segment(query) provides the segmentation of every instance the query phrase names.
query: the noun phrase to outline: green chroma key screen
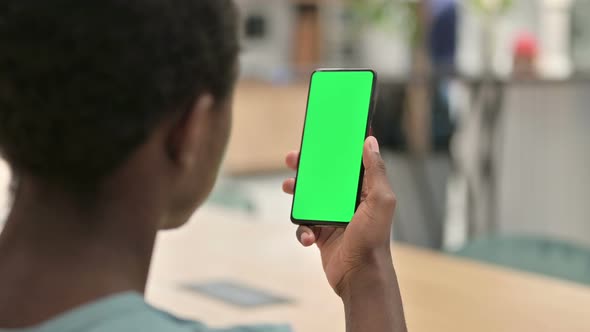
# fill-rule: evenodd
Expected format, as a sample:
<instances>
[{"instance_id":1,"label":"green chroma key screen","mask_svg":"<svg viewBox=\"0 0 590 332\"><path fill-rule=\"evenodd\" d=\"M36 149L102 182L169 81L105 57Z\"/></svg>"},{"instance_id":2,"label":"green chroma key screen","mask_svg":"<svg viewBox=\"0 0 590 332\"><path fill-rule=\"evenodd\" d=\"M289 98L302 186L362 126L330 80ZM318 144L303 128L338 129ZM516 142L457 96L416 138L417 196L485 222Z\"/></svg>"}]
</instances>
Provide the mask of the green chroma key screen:
<instances>
[{"instance_id":1,"label":"green chroma key screen","mask_svg":"<svg viewBox=\"0 0 590 332\"><path fill-rule=\"evenodd\" d=\"M300 155L292 213L293 222L346 223L350 222L355 212L362 164L362 153L367 130L372 98L374 79L374 74L371 70L348 71L316 71L312 76Z\"/></svg>"}]
</instances>

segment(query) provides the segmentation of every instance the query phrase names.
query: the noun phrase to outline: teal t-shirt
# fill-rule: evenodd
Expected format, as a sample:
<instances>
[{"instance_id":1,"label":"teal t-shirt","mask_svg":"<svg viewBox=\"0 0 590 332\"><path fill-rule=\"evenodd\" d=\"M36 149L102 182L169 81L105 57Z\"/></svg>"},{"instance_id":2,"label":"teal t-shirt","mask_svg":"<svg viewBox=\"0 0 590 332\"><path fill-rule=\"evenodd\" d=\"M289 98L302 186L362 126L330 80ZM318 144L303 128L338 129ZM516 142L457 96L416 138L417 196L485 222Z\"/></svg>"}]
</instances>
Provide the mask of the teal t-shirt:
<instances>
[{"instance_id":1,"label":"teal t-shirt","mask_svg":"<svg viewBox=\"0 0 590 332\"><path fill-rule=\"evenodd\" d=\"M286 326L262 326L240 327L225 329L211 329L200 323L181 319L153 307L146 303L143 297L137 293L129 292L108 297L72 310L40 325L24 329L0 329L0 332L131 332L291 332L290 328Z\"/></svg>"}]
</instances>

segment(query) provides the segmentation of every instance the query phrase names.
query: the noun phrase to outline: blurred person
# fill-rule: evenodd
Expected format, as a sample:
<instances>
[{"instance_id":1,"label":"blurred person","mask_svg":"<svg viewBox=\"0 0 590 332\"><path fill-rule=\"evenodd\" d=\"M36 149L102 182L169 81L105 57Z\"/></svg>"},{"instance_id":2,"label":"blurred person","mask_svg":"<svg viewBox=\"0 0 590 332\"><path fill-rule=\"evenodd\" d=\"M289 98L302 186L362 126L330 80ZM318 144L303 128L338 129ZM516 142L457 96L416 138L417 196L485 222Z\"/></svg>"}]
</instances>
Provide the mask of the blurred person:
<instances>
[{"instance_id":1,"label":"blurred person","mask_svg":"<svg viewBox=\"0 0 590 332\"><path fill-rule=\"evenodd\" d=\"M536 78L536 63L538 56L538 43L535 36L527 32L522 32L517 35L514 43L513 52L513 77L519 79L532 79Z\"/></svg>"},{"instance_id":2,"label":"blurred person","mask_svg":"<svg viewBox=\"0 0 590 332\"><path fill-rule=\"evenodd\" d=\"M231 0L128 0L78 1L70 0L7 0L0 2L0 150L14 173L13 205L0 238L0 331L85 331L283 331L289 328L264 326L224 330L210 329L200 323L181 320L146 303L143 297L157 231L181 227L211 192L218 172L230 130L232 97L237 70L238 39L236 10ZM406 331L402 305L390 250L390 230L396 200L388 184L377 141L368 137L363 153L366 170L363 201L347 229L299 227L297 237L304 246L318 245L328 282L344 303L347 331ZM287 155L287 164L295 170L298 156L296 152ZM283 190L292 194L294 179L285 180Z\"/></svg>"},{"instance_id":3,"label":"blurred person","mask_svg":"<svg viewBox=\"0 0 590 332\"><path fill-rule=\"evenodd\" d=\"M450 90L455 69L456 52L457 48L457 25L458 19L457 4L456 0L428 0L429 26L429 32L428 36L429 44L430 59L432 63L432 73L433 75L431 83L432 95L432 111L431 115L432 137L432 144L435 150L447 152L449 148L450 142L455 130L455 124L452 117Z\"/></svg>"},{"instance_id":4,"label":"blurred person","mask_svg":"<svg viewBox=\"0 0 590 332\"><path fill-rule=\"evenodd\" d=\"M429 17L429 46L430 54L433 64L435 73L439 75L453 73L455 69L455 60L457 44L457 29L458 17L456 0L431 0L427 1Z\"/></svg>"}]
</instances>

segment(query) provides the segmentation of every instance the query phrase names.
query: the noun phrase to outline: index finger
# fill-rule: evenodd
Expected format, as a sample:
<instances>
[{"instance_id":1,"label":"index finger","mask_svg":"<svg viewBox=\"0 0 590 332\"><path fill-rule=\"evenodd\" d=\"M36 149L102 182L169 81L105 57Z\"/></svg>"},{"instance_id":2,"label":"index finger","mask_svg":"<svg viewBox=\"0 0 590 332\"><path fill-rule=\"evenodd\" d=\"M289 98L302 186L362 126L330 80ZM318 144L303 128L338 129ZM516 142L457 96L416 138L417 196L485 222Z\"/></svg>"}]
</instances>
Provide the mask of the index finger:
<instances>
[{"instance_id":1,"label":"index finger","mask_svg":"<svg viewBox=\"0 0 590 332\"><path fill-rule=\"evenodd\" d=\"M288 153L286 157L286 164L289 168L293 170L297 170L298 166L299 158L299 151L292 151Z\"/></svg>"}]
</instances>

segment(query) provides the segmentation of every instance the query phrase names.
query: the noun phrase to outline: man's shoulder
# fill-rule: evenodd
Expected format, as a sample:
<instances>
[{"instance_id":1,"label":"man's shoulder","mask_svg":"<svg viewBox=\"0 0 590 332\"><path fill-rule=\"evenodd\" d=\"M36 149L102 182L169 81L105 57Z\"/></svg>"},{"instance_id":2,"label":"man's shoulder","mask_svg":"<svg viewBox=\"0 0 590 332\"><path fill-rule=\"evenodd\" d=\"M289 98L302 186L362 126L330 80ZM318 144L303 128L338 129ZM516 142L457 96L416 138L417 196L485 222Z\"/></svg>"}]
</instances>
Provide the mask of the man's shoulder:
<instances>
[{"instance_id":1,"label":"man's shoulder","mask_svg":"<svg viewBox=\"0 0 590 332\"><path fill-rule=\"evenodd\" d=\"M257 332L291 332L288 326L257 326L225 328L210 328L202 323L180 318L172 314L149 305L140 294L131 292L114 295L77 308L36 327L16 330L6 330L0 329L0 332L123 332Z\"/></svg>"},{"instance_id":2,"label":"man's shoulder","mask_svg":"<svg viewBox=\"0 0 590 332\"><path fill-rule=\"evenodd\" d=\"M150 306L150 310L138 312L124 319L128 320L128 328L124 331L131 331L138 327L138 331L147 332L292 332L288 325L266 325L238 326L226 328L211 328L200 322L181 318L170 313ZM105 331L114 331L114 329L107 328Z\"/></svg>"}]
</instances>

